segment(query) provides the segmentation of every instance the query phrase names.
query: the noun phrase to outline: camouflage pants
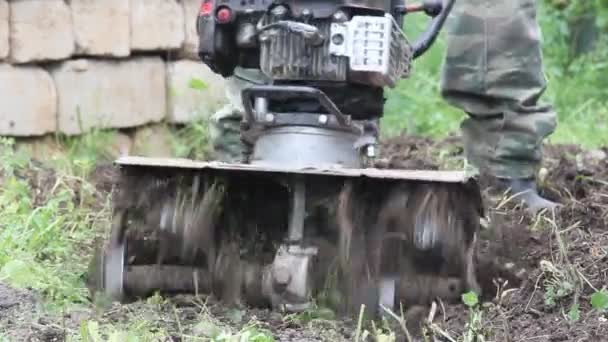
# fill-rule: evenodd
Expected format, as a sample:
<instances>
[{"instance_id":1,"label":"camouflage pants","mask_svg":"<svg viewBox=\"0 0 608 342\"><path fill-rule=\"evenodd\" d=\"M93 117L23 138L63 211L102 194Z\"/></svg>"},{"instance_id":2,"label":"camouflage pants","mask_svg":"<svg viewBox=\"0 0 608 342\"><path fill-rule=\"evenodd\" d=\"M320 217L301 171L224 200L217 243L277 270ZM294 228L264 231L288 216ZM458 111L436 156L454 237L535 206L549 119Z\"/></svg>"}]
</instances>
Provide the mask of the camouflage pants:
<instances>
[{"instance_id":1,"label":"camouflage pants","mask_svg":"<svg viewBox=\"0 0 608 342\"><path fill-rule=\"evenodd\" d=\"M228 102L226 105L212 116L210 124L210 135L215 159L224 162L240 162L243 150L243 146L240 137L240 123L244 114L244 110L241 98L241 90L253 84L242 79L233 76L226 80L226 95Z\"/></svg>"},{"instance_id":2,"label":"camouflage pants","mask_svg":"<svg viewBox=\"0 0 608 342\"><path fill-rule=\"evenodd\" d=\"M468 114L461 126L465 144L466 155L469 162L479 169L501 178L519 178L532 177L540 163L542 141L553 132L556 126L556 115L551 106L538 104L540 97L546 89L541 48L541 33L536 18L536 0L458 0L455 5L452 16L448 22L448 42L447 55L442 73L441 90L442 96L452 105L459 108Z\"/></svg>"}]
</instances>

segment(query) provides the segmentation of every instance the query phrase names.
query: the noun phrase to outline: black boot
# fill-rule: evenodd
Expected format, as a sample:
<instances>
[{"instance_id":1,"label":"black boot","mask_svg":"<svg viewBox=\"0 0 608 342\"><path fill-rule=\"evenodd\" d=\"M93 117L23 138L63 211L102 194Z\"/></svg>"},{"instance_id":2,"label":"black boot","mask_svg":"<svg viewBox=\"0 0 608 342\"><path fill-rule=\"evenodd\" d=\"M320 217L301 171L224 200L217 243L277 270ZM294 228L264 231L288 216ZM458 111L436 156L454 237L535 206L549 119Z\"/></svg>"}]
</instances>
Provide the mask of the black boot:
<instances>
[{"instance_id":1,"label":"black boot","mask_svg":"<svg viewBox=\"0 0 608 342\"><path fill-rule=\"evenodd\" d=\"M514 197L514 199L524 202L525 204L531 212L536 213L544 209L551 211L557 209L560 205L559 203L553 202L542 197L538 194L536 183L534 179L500 179L500 182L503 187L509 190Z\"/></svg>"}]
</instances>

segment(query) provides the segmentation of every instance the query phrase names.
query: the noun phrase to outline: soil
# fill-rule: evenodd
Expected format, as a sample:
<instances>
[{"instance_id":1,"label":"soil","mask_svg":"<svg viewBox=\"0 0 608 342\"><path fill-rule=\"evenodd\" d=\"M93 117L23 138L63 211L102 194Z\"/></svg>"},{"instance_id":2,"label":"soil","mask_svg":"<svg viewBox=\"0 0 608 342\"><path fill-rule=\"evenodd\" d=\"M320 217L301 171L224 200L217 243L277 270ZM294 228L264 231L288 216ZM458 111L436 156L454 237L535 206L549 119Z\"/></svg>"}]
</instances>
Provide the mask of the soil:
<instances>
[{"instance_id":1,"label":"soil","mask_svg":"<svg viewBox=\"0 0 608 342\"><path fill-rule=\"evenodd\" d=\"M571 145L546 145L541 176L542 194L564 205L556 215L530 215L518 203L502 203L502 197L484 187L487 216L486 228L482 229L477 254L479 279L483 289L483 305L481 329L489 341L608 341L608 315L593 309L590 304L590 295L608 285L608 169L608 149L586 151ZM38 299L33 291L12 289L0 283L0 338L4 334L17 340L47 341L62 340L64 331L77 331L83 318L116 324L139 318L160 329L171 331L178 341L177 335L204 335L209 324L200 324L212 316L219 320L213 324L230 326L236 331L252 322L272 331L277 341L354 341L356 321L348 320L333 320L323 317L309 321L290 320L279 314L263 310L228 308L188 296L178 296L159 303L144 301L113 307L102 312L92 308L71 312L59 317L41 312ZM457 166L462 159L462 145L457 136L441 141L408 136L394 138L385 142L380 167L438 169ZM434 323L455 339L464 332L471 316L465 305L438 305ZM100 193L110 192L114 171L107 165L99 167L92 178ZM44 200L44 192L52 187L54 176L50 170L44 174L23 174L40 193L40 201ZM578 303L580 318L574 322L570 320L569 313L574 303ZM555 291L568 285L572 288L561 296Z\"/></svg>"},{"instance_id":2,"label":"soil","mask_svg":"<svg viewBox=\"0 0 608 342\"><path fill-rule=\"evenodd\" d=\"M491 184L482 184L488 208L489 229L482 231L478 252L479 276L484 292L483 330L491 341L608 341L608 319L605 313L600 313L590 308L590 296L597 290L608 285L608 169L608 148L592 151L585 151L574 145L552 145L545 148L542 174L541 193L548 198L560 202L563 206L555 217L535 217L529 214L517 203L508 203L500 208L499 200L491 190ZM462 152L460 141L456 138L440 142L433 142L426 138L399 137L388 143L386 159L402 162L403 158L399 151L404 149L413 155L414 164L432 169L440 168L441 162L436 156L438 150ZM436 321L453 336L461 336L469 317L463 307L451 305L438 312ZM553 283L571 282L576 290L562 298L555 298L553 303L547 303L547 288ZM567 315L575 300L579 304L580 319L576 322L569 322ZM510 278L505 288L498 290L495 280L503 281ZM513 272L501 273L499 265L510 265ZM541 265L554 265L556 272L549 268ZM521 271L521 276L512 277Z\"/></svg>"},{"instance_id":3,"label":"soil","mask_svg":"<svg viewBox=\"0 0 608 342\"><path fill-rule=\"evenodd\" d=\"M31 291L27 290L17 290L0 283L0 337L12 338L16 341L63 341L63 331L48 319L41 314L39 298Z\"/></svg>"}]
</instances>

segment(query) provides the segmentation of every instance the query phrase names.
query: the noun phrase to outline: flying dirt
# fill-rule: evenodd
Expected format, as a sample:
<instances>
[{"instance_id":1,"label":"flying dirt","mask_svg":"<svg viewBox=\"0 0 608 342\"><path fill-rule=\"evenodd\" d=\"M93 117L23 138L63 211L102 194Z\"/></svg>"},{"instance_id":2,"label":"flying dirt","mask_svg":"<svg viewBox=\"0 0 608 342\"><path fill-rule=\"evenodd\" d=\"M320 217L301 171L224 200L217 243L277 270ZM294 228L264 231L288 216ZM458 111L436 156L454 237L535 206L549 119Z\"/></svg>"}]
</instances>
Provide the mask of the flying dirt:
<instances>
[{"instance_id":1,"label":"flying dirt","mask_svg":"<svg viewBox=\"0 0 608 342\"><path fill-rule=\"evenodd\" d=\"M242 90L244 114L240 129L245 150L241 163L126 157L116 161L121 170L113 200L112 232L103 250L94 259L91 277L93 290L122 301L144 297L157 291L211 294L228 305L250 305L291 312L306 310L320 293L331 292L339 312L358 313L362 304L373 317L386 308L429 304L434 298L456 299L467 290L481 291L476 275L474 255L483 208L480 190L475 180L463 172L420 169L403 170L379 168L377 163L379 127L384 105L383 87L394 87L399 79L410 76L413 60L423 55L436 39L455 1L428 1L419 5L404 5L397 1L343 1L333 2L305 1L203 2L198 19L200 59L223 77L233 76L236 67L259 69L272 80L271 84L255 85ZM432 17L428 29L412 44L401 29L405 16L421 11Z\"/></svg>"}]
</instances>

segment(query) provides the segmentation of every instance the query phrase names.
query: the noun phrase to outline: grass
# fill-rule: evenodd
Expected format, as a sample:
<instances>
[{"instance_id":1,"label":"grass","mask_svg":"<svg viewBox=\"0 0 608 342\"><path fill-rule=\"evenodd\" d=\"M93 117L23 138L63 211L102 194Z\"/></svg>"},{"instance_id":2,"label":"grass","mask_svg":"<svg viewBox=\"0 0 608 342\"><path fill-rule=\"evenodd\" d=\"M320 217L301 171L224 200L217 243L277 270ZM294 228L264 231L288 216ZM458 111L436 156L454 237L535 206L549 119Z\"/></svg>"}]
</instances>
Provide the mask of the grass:
<instances>
[{"instance_id":1,"label":"grass","mask_svg":"<svg viewBox=\"0 0 608 342\"><path fill-rule=\"evenodd\" d=\"M120 323L113 323L105 319L83 321L78 331L73 331L71 336L72 340L78 340L95 342L108 341L155 341L166 340L172 337L177 337L187 341L230 342L275 342L274 338L267 330L254 320L245 323L242 328L237 329L224 324L209 313L204 305L199 305L200 309L192 321L183 323L178 316L178 309L172 306L169 309L174 312L174 316L164 310L170 307L168 302L154 304L148 301L147 305L140 305L137 311L127 311L124 321ZM165 327L177 324L177 333L170 333Z\"/></svg>"},{"instance_id":2,"label":"grass","mask_svg":"<svg viewBox=\"0 0 608 342\"><path fill-rule=\"evenodd\" d=\"M9 140L3 140L0 146L2 150L2 163L0 167L4 180L0 195L0 274L0 281L6 281L18 287L31 287L41 292L54 304L60 306L67 303L85 303L86 292L81 279L85 270L81 259L88 255L88 242L92 240L99 231L96 227L105 220L104 210L96 210L92 204L97 201L93 196L94 190L86 181L75 174L57 173L41 179L41 187L32 184L18 174L26 170L36 170L27 156L12 153Z\"/></svg>"},{"instance_id":3,"label":"grass","mask_svg":"<svg viewBox=\"0 0 608 342\"><path fill-rule=\"evenodd\" d=\"M458 129L459 122L464 116L455 108L450 106L439 96L440 74L443 58L443 53L446 47L445 34L442 34L431 48L425 54L415 61L411 77L400 81L396 88L387 90L387 99L382 126L383 135L390 136L403 132L428 135L435 137L442 137ZM414 38L424 29L427 22L423 16L416 15L412 17L411 26L405 25L410 30L405 33Z\"/></svg>"}]
</instances>

